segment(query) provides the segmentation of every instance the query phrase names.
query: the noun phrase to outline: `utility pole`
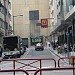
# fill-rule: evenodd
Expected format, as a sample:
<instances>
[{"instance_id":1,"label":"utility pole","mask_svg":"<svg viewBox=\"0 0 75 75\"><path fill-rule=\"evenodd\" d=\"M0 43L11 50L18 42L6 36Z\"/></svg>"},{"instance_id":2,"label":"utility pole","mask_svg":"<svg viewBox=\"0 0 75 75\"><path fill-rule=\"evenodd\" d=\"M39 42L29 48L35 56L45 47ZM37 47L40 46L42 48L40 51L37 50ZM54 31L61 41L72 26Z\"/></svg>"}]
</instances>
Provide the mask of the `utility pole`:
<instances>
[{"instance_id":1,"label":"utility pole","mask_svg":"<svg viewBox=\"0 0 75 75\"><path fill-rule=\"evenodd\" d=\"M22 15L15 15L17 16L13 16L13 34L15 34L14 29L14 18L20 16L24 16Z\"/></svg>"}]
</instances>

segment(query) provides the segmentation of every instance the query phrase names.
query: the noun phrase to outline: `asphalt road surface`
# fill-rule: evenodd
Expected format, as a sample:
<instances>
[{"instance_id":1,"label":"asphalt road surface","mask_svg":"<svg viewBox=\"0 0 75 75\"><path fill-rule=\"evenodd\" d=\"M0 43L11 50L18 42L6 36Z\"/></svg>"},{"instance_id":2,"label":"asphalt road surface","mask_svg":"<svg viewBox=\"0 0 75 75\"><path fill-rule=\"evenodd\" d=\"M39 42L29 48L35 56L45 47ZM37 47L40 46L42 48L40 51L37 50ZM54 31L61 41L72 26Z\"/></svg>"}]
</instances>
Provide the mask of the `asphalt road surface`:
<instances>
[{"instance_id":1,"label":"asphalt road surface","mask_svg":"<svg viewBox=\"0 0 75 75\"><path fill-rule=\"evenodd\" d=\"M55 68L55 66L54 59L56 62L57 64L57 60L60 58L57 56L48 49L46 48L42 51L35 51L35 47L30 47L32 48L27 48L26 53L25 51L24 55L21 56L21 59L24 58L22 59L27 59L25 60L19 60L15 61L15 69L21 69L28 70L30 71L26 71L31 75L33 75L35 71L32 72L31 70L36 70L40 69L40 60L37 59L42 59L41 62L41 68ZM51 71L47 72L49 71L43 72L42 71L42 75L50 75L48 74L53 75L64 75L68 74L69 75L73 75L71 70L67 71L66 70L62 71L58 71L60 70L56 71ZM0 69L3 70L8 70L13 69L14 65L13 67L13 61L2 61L0 64ZM4 72L6 73L3 72L1 73L0 74L1 75L13 75L13 73L9 72L10 73L6 72L8 73ZM26 75L22 72L15 72L15 75ZM53 58L54 60L50 59ZM63 62L62 65L64 65ZM43 60L46 59L48 60Z\"/></svg>"}]
</instances>

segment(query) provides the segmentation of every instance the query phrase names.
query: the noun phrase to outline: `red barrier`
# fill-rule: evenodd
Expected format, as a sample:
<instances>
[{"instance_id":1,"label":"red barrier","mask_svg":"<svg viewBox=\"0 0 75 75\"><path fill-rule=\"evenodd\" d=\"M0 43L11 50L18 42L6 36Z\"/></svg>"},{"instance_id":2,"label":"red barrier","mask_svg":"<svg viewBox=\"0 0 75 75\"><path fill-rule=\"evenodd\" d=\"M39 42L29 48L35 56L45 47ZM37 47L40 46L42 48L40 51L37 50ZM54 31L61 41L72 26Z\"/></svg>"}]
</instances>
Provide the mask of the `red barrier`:
<instances>
[{"instance_id":1,"label":"red barrier","mask_svg":"<svg viewBox=\"0 0 75 75\"><path fill-rule=\"evenodd\" d=\"M74 64L75 57L71 56L69 57L63 57L58 60L58 67L62 67L60 65L60 60L63 60L64 62L64 59L69 59L69 63L68 61L69 65L70 65L74 67L75 62ZM75 70L73 68L73 75L75 75ZM70 63L71 62L73 63ZM67 66L66 65L66 67L67 67Z\"/></svg>"},{"instance_id":2,"label":"red barrier","mask_svg":"<svg viewBox=\"0 0 75 75\"><path fill-rule=\"evenodd\" d=\"M14 75L15 75L15 72L23 72L27 75L28 75L30 74L26 71L21 69L16 69L14 70L0 70L0 72L14 72Z\"/></svg>"},{"instance_id":3,"label":"red barrier","mask_svg":"<svg viewBox=\"0 0 75 75\"><path fill-rule=\"evenodd\" d=\"M43 68L38 70L33 74L36 75L37 75L38 72L47 71L53 72L51 71L55 71L59 70L57 71L64 70L75 70L75 67L67 67L65 68ZM48 75L53 75L51 73ZM74 71L73 74L74 75L75 75ZM43 73L39 74L42 75L42 74ZM59 73L58 75L60 75ZM67 73L66 72L66 74L67 74ZM56 75L57 75L57 74L56 73ZM61 75L62 75L62 74L61 73Z\"/></svg>"},{"instance_id":4,"label":"red barrier","mask_svg":"<svg viewBox=\"0 0 75 75\"><path fill-rule=\"evenodd\" d=\"M50 60L54 62L54 66L56 67L56 61L54 59L50 58L47 58L43 59L45 58L41 59L34 59L36 58L32 59L27 59L21 58L23 59L20 58L16 58L18 59L6 59L0 60L0 62L9 61L13 62L13 68L11 69L21 69L27 66L29 66L33 68L35 68L35 70L34 69L28 70L27 71L36 71L38 69L42 68L42 61L45 60ZM31 61L28 65L28 63L26 64L23 62L20 61L24 61L22 60L27 60L32 61L32 63ZM22 64L24 66L20 66L19 68L16 68L16 63ZM34 63L39 62L39 66L40 64L39 68L31 64L36 64ZM35 61L33 61L33 60L34 60Z\"/></svg>"},{"instance_id":5,"label":"red barrier","mask_svg":"<svg viewBox=\"0 0 75 75\"><path fill-rule=\"evenodd\" d=\"M71 64L69 60L68 63L72 65L74 67L74 63L75 65L74 61L75 57L69 56L71 57L65 57L59 58L58 63L58 67L62 67L60 65L60 60L63 60L64 62L64 59L70 59L68 60L73 59L72 63L73 62L72 64ZM67 65L66 66L67 68Z\"/></svg>"}]
</instances>

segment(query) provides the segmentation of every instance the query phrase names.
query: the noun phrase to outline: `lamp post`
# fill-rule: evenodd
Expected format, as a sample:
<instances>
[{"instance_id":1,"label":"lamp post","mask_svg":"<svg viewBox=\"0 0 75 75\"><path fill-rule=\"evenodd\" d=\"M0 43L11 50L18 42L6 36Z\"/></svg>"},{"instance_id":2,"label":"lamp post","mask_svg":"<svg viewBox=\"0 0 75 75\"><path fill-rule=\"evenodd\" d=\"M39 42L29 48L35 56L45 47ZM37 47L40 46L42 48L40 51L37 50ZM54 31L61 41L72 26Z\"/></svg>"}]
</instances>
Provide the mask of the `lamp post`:
<instances>
[{"instance_id":1,"label":"lamp post","mask_svg":"<svg viewBox=\"0 0 75 75\"><path fill-rule=\"evenodd\" d=\"M24 16L22 15L15 15L17 16L13 16L13 34L15 34L14 31L14 18L20 16Z\"/></svg>"}]
</instances>

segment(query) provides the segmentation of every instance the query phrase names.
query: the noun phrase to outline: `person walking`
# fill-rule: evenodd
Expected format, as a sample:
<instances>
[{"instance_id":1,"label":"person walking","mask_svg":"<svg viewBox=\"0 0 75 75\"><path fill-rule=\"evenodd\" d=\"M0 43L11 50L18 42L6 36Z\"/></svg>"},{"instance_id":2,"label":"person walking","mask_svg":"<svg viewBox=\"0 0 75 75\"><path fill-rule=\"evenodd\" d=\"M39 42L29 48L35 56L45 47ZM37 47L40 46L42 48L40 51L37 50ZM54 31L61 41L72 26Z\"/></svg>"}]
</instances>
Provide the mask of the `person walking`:
<instances>
[{"instance_id":1,"label":"person walking","mask_svg":"<svg viewBox=\"0 0 75 75\"><path fill-rule=\"evenodd\" d=\"M56 43L54 41L53 46L54 51L56 47Z\"/></svg>"},{"instance_id":2,"label":"person walking","mask_svg":"<svg viewBox=\"0 0 75 75\"><path fill-rule=\"evenodd\" d=\"M64 43L64 48L66 54L67 52L67 48L68 48L66 43Z\"/></svg>"}]
</instances>

